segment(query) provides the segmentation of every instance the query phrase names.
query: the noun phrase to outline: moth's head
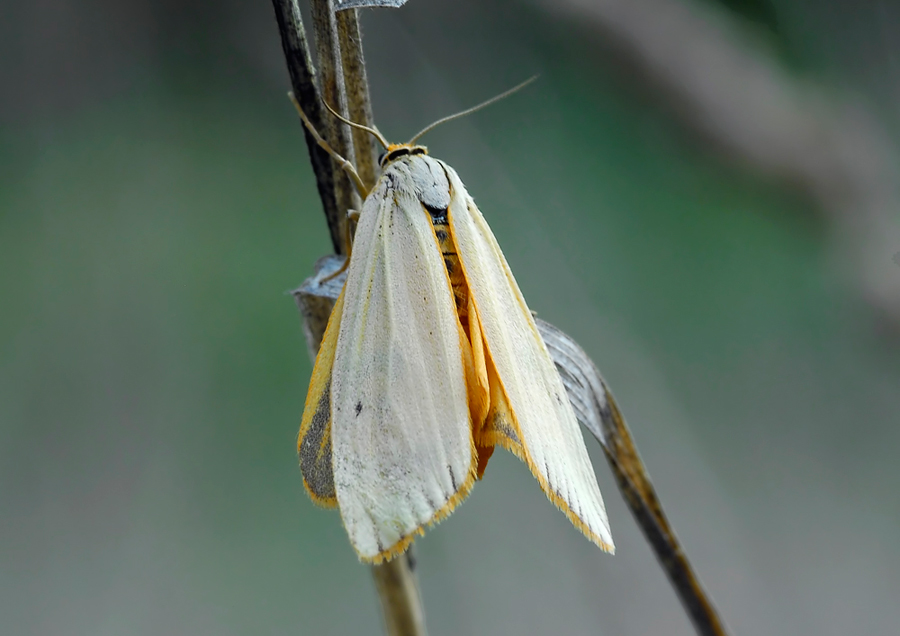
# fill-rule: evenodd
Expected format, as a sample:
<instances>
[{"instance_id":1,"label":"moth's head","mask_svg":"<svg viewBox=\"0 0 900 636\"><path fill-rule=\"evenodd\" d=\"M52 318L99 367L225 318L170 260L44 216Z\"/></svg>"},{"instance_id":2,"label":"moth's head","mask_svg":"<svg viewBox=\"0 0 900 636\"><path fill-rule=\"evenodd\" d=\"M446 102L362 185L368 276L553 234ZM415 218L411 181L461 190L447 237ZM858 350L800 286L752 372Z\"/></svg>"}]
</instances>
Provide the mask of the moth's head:
<instances>
[{"instance_id":1,"label":"moth's head","mask_svg":"<svg viewBox=\"0 0 900 636\"><path fill-rule=\"evenodd\" d=\"M379 163L382 169L399 158L408 155L422 155L427 154L427 147L415 144L406 143L404 144L389 144L384 152L379 157Z\"/></svg>"}]
</instances>

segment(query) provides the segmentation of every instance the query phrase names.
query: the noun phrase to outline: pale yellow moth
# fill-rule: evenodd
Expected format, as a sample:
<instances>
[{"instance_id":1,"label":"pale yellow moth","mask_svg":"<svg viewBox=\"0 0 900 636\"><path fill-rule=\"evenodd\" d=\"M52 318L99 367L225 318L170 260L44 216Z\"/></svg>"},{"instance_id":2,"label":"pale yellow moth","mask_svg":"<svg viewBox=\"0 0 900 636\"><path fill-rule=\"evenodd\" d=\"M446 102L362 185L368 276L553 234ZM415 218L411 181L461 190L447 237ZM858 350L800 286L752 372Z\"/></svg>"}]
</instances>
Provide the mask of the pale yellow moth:
<instances>
[{"instance_id":1,"label":"pale yellow moth","mask_svg":"<svg viewBox=\"0 0 900 636\"><path fill-rule=\"evenodd\" d=\"M315 504L337 508L360 560L377 563L401 554L424 527L444 519L468 494L476 479L481 477L496 444L507 449L526 463L548 497L587 538L609 553L614 550L603 501L578 424L563 385L500 247L478 208L451 166L430 156L416 140L445 117L403 144L388 144L378 130L367 128L387 149L380 162L383 173L364 201L353 242L346 282L331 315L315 364L297 441L304 486ZM300 110L305 123L321 146L333 154ZM336 156L361 188L361 182L348 162Z\"/></svg>"}]
</instances>

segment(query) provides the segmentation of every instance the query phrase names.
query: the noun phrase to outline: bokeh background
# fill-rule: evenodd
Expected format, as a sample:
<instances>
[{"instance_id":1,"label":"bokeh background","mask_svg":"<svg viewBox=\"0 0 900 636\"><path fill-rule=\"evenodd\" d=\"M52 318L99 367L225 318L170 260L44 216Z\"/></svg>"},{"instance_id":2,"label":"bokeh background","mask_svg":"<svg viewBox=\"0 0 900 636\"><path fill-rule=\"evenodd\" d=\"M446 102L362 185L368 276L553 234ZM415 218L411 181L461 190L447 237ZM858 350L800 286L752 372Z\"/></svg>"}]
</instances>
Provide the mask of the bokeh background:
<instances>
[{"instance_id":1,"label":"bokeh background","mask_svg":"<svg viewBox=\"0 0 900 636\"><path fill-rule=\"evenodd\" d=\"M291 290L331 248L298 120L285 96L288 82L270 2L43 0L0 7L0 633L13 635L310 634L380 633L380 618L370 573L356 561L336 513L316 509L303 492L294 445L311 368ZM836 205L783 168L748 159L698 128L696 112L668 88L582 11L590 2L411 0L404 9L364 12L363 25L376 122L390 138L404 140L431 120L471 105L539 72L540 82L486 111L436 130L424 142L456 168L488 218L534 310L578 339L615 390L673 523L708 588L735 634L895 634L900 628L900 460L900 319L889 290L900 289L900 266L890 262L897 212L887 187L874 231L852 205ZM690 626L616 489L598 446L589 439L618 550L613 558L592 547L546 500L525 466L501 451L467 502L415 545L431 634L692 634ZM700 4L658 0L710 23L726 44L765 62L787 82L864 121L859 162L877 158L875 189L894 182L900 87L900 10L890 1L732 0ZM757 116L767 105L736 99Z\"/></svg>"}]
</instances>

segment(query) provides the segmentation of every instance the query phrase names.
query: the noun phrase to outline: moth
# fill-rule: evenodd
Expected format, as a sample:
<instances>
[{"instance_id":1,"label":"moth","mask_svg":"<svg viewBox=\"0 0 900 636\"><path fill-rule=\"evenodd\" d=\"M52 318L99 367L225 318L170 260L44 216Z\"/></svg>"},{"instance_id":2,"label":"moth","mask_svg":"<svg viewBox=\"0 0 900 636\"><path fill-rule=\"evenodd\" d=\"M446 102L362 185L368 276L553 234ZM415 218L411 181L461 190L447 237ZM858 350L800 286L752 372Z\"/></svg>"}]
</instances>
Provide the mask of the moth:
<instances>
[{"instance_id":1,"label":"moth","mask_svg":"<svg viewBox=\"0 0 900 636\"><path fill-rule=\"evenodd\" d=\"M368 193L348 162L337 156L296 106L312 136L350 173L365 199L352 243L346 281L330 317L314 367L298 437L298 452L305 489L316 504L338 509L351 542L362 562L380 563L403 553L417 534L450 514L481 477L496 446L505 448L526 463L546 495L588 539L609 553L614 549L603 501L575 414L530 311L494 235L454 169L430 155L416 140L436 125L494 102L520 86L476 107L434 123L404 144L389 144L378 131L335 116L374 135L386 150L379 162L383 173Z\"/></svg>"}]
</instances>

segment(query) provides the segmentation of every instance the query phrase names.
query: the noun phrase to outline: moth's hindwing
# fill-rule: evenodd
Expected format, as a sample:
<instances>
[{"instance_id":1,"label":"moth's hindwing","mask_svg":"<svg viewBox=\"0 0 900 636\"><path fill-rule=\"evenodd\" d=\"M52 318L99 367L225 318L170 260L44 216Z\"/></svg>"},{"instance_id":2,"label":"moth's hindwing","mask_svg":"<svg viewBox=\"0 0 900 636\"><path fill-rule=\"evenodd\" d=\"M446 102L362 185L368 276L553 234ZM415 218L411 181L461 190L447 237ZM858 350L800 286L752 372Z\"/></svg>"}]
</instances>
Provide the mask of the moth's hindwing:
<instances>
[{"instance_id":1,"label":"moth's hindwing","mask_svg":"<svg viewBox=\"0 0 900 636\"><path fill-rule=\"evenodd\" d=\"M304 409L298 440L298 454L305 488L314 503L327 508L337 507L333 473L332 450L332 428L330 392L333 364L343 308L343 290L337 300L330 316L316 359Z\"/></svg>"},{"instance_id":2,"label":"moth's hindwing","mask_svg":"<svg viewBox=\"0 0 900 636\"><path fill-rule=\"evenodd\" d=\"M331 377L331 397L335 491L342 519L355 549L363 561L379 562L401 553L424 526L444 518L468 493L475 479L476 459L466 381L466 348L448 277L429 217L417 195L411 165L425 158L413 157L390 163L362 208L344 293L344 308Z\"/></svg>"},{"instance_id":3,"label":"moth's hindwing","mask_svg":"<svg viewBox=\"0 0 900 636\"><path fill-rule=\"evenodd\" d=\"M525 461L547 495L582 533L604 550L612 552L614 548L602 499L580 429L562 383L523 297L493 234L453 169L442 163L450 181L451 189L449 224L482 332L491 395L489 415L483 429L481 443L497 443L507 448Z\"/></svg>"}]
</instances>

